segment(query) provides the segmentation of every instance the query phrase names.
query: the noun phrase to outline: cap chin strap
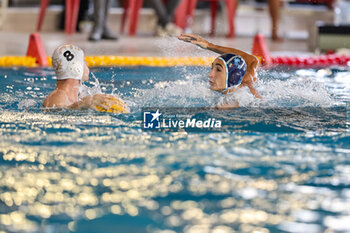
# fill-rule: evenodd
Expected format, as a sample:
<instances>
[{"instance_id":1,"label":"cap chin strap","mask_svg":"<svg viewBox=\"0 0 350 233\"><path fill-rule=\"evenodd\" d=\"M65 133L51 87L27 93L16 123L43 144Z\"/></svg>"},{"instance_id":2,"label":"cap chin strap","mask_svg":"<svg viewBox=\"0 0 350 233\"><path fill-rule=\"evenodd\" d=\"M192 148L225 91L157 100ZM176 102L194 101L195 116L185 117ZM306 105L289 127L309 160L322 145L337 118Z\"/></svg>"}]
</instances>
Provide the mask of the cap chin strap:
<instances>
[{"instance_id":1,"label":"cap chin strap","mask_svg":"<svg viewBox=\"0 0 350 233\"><path fill-rule=\"evenodd\" d=\"M228 89L228 67L226 62L223 58L219 57L219 59L223 61L224 64L226 69L225 68L226 72L226 76L225 89L221 91L220 90L221 94L224 94L222 93Z\"/></svg>"}]
</instances>

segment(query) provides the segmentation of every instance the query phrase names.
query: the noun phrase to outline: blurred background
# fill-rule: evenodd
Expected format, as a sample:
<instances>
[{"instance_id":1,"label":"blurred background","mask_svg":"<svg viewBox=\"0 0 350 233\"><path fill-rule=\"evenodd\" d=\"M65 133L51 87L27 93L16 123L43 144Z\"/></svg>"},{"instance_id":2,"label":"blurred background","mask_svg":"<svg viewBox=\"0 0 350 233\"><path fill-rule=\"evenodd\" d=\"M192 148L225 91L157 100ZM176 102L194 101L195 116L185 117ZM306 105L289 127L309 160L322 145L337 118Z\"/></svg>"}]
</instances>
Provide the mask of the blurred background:
<instances>
[{"instance_id":1,"label":"blurred background","mask_svg":"<svg viewBox=\"0 0 350 233\"><path fill-rule=\"evenodd\" d=\"M335 30L330 28L322 29L319 28L325 25L347 25L350 21L350 5L348 1L322 0L294 0L290 1L279 1L278 35L285 40L301 40L308 46L304 47L309 51L314 51L318 48L322 47L326 51L330 45L320 45L319 36L325 33L329 36L329 32ZM236 37L252 37L258 32L270 37L272 28L269 13L269 2L262 0L242 0L239 4L234 20L234 32ZM35 32L37 28L38 17L40 9L41 0L0 0L1 4L1 18L0 23L2 32ZM192 32L203 35L209 35L211 31L212 7L212 1L207 0L203 0L196 1L193 17L188 17L184 12L181 17L186 17L186 25L180 28L186 32ZM65 1L55 0L51 0L48 5L42 25L41 32L46 33L54 33L64 30L64 23ZM156 35L157 15L150 0L145 0L138 14L135 36L140 37L152 37ZM126 11L129 0L111 0L108 21L109 29L119 35L128 35L128 26L132 9L129 8L129 15L126 19L124 34L120 33L121 29L123 15ZM92 29L94 22L94 9L92 0L81 0L80 3L78 21L76 29L78 33L89 34ZM210 34L217 37L224 37L228 32L228 10L226 5L226 1L215 1L217 4L215 27L215 34ZM347 35L348 29L344 26L341 30L333 33ZM179 4L184 4L192 0L182 0ZM331 44L336 43L335 39Z\"/></svg>"}]
</instances>

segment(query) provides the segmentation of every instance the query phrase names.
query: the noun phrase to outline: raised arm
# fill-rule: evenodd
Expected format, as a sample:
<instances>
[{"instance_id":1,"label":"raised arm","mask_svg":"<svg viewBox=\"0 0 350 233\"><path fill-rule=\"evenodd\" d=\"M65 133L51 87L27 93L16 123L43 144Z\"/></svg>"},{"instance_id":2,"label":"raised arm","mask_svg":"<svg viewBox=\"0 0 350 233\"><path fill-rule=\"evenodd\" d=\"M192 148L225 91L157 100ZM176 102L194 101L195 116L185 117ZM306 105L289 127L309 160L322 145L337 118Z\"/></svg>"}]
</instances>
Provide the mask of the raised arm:
<instances>
[{"instance_id":1,"label":"raised arm","mask_svg":"<svg viewBox=\"0 0 350 233\"><path fill-rule=\"evenodd\" d=\"M201 37L195 34L182 34L177 38L183 41L191 43L200 47L204 49L207 49L214 52L221 54L228 53L232 53L241 56L246 62L247 63L251 63L257 61L257 59L255 56L237 49L216 45L207 41Z\"/></svg>"}]
</instances>

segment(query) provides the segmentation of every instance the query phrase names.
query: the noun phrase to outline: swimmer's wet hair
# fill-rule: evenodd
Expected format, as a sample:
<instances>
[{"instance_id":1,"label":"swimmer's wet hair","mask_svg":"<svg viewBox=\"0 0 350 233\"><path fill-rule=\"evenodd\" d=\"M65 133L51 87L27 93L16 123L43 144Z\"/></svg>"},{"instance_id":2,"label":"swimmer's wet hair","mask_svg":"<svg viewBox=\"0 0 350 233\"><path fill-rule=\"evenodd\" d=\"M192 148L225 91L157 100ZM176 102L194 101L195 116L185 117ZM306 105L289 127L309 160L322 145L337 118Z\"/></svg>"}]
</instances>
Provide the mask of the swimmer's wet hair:
<instances>
[{"instance_id":1,"label":"swimmer's wet hair","mask_svg":"<svg viewBox=\"0 0 350 233\"><path fill-rule=\"evenodd\" d=\"M57 80L72 79L81 80L83 76L84 70L84 54L83 50L78 47L74 45L64 45L57 48L54 52L52 56L52 65L55 70L56 74Z\"/></svg>"}]
</instances>

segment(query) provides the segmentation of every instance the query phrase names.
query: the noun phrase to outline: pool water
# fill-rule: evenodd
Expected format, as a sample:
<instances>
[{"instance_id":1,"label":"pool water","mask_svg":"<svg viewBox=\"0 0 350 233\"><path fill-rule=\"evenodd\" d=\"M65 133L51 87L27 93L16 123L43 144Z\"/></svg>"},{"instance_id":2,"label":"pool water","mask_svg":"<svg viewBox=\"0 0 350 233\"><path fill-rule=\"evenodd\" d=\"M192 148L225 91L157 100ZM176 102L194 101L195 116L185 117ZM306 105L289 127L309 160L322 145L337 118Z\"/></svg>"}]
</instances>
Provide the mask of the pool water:
<instances>
[{"instance_id":1,"label":"pool water","mask_svg":"<svg viewBox=\"0 0 350 233\"><path fill-rule=\"evenodd\" d=\"M257 109L258 114L264 113L262 109L287 109L291 107L302 107L305 111L312 108L311 122L321 121L317 111L328 109L328 117L336 116L338 106L347 109L350 94L350 70L346 68L299 69L281 68L260 71L257 87L265 100L257 101L244 89L235 95L224 97L209 90L207 74L210 68L200 67L178 67L171 68L137 67L133 68L95 68L91 70L98 80L90 79L82 93L105 93L119 95L130 107L130 114L112 114L93 111L74 111L70 110L49 112L42 111L41 106L44 99L56 86L53 69L29 68L0 69L0 232L160 232L164 233L181 232L191 233L257 232L350 232L350 140L348 128L348 118L341 124L329 122L316 127L277 117L268 122L248 110ZM231 99L238 100L242 108L228 111L209 110L228 121L233 126L222 132L163 132L143 131L141 127L141 112L143 107L207 107ZM263 130L266 125L270 125L270 131Z\"/></svg>"}]
</instances>

